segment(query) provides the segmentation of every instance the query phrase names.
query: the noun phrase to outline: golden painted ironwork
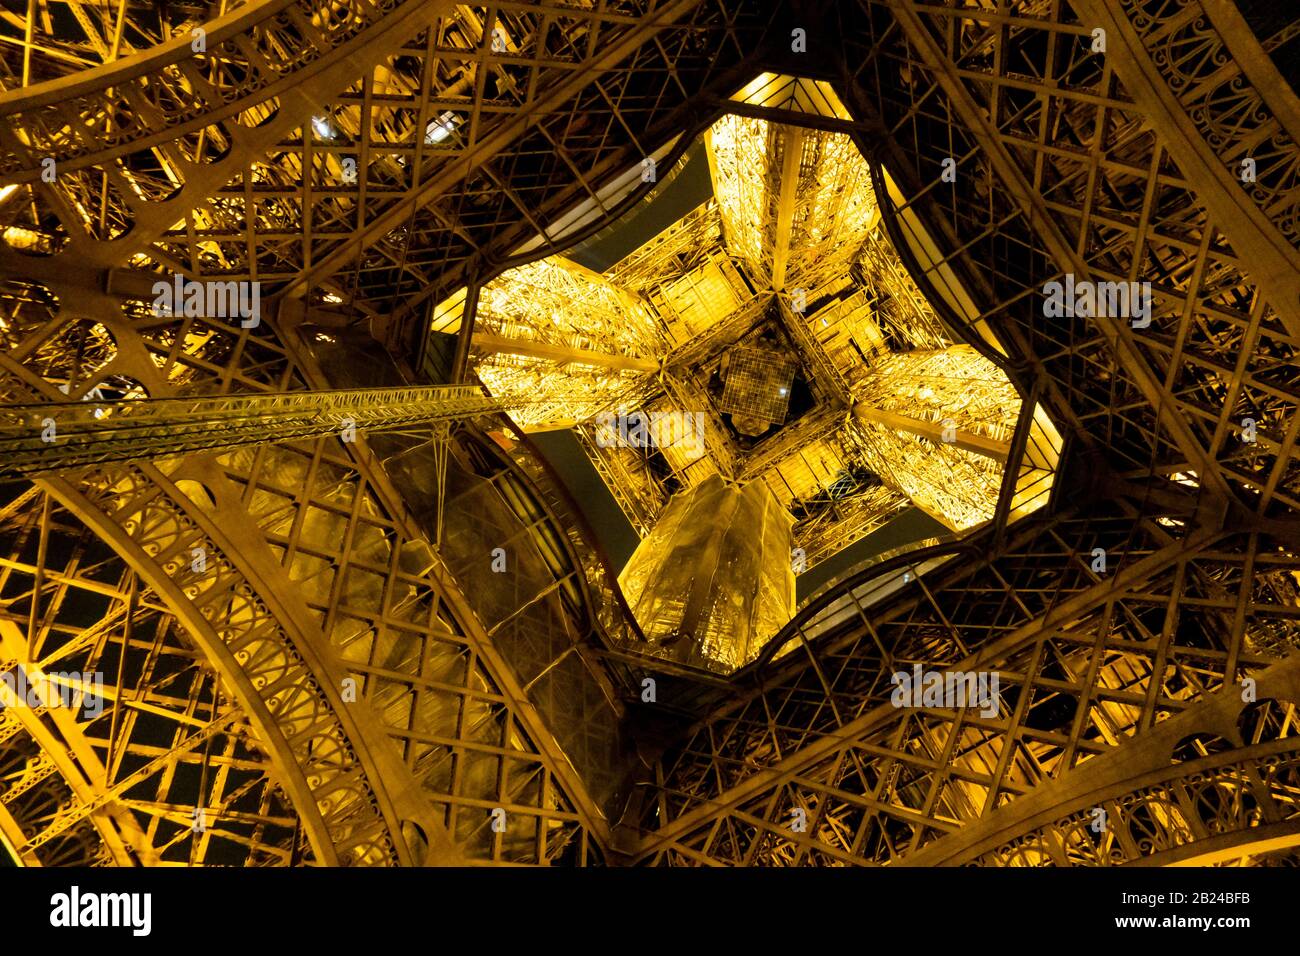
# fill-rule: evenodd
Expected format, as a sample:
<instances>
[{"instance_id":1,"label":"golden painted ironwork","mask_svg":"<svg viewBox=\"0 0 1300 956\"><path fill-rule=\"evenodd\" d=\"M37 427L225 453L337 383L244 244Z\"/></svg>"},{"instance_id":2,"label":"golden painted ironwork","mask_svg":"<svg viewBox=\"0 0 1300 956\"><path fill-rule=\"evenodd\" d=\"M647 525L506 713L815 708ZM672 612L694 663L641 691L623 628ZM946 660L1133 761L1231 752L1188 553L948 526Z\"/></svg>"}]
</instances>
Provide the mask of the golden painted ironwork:
<instances>
[{"instance_id":1,"label":"golden painted ironwork","mask_svg":"<svg viewBox=\"0 0 1300 956\"><path fill-rule=\"evenodd\" d=\"M955 343L902 264L884 230L868 164L847 133L813 130L730 113L711 124L704 137L714 196L598 276L559 256L508 271L479 290L472 341L474 371L496 397L553 396L553 404L512 415L526 429L578 426L588 454L639 534L647 535L675 487L691 487L715 474L762 478L796 519L795 541L813 566L886 522L904 498L959 532L992 520L1020 407L1020 395L999 367L969 346ZM699 454L649 439L630 451L588 421L642 414L652 419L674 414L700 423ZM832 92L768 76L741 93L751 102L791 100L840 118L847 115ZM1039 493L1049 487L1054 461L1041 456L1034 475ZM813 401L787 420L797 377ZM821 506L833 486L835 497L852 496L854 506ZM1020 494L1021 513L1046 499ZM455 312L460 295L438 310L439 315ZM882 482L896 495L870 490Z\"/></svg>"},{"instance_id":2,"label":"golden painted ironwork","mask_svg":"<svg viewBox=\"0 0 1300 956\"><path fill-rule=\"evenodd\" d=\"M76 403L11 404L0 409L0 477L30 477L109 462L173 458L189 453L332 435L355 441L357 429L391 429L448 422L502 410L501 401L484 395L477 386L429 386L414 388L335 390L258 394L250 396L210 396L158 399L98 400L93 394Z\"/></svg>"},{"instance_id":3,"label":"golden painted ironwork","mask_svg":"<svg viewBox=\"0 0 1300 956\"><path fill-rule=\"evenodd\" d=\"M150 402L216 405L257 440L216 433L167 457L158 435L120 434L117 452L0 485L0 679L38 688L0 711L0 846L22 865L324 865L499 864L948 865L1295 864L1300 632L1300 319L1300 102L1277 62L1298 32L1293 16L1218 0L1069 0L1007 4L856 0L836 5L837 32L807 24L825 81L792 76L786 4L666 2L460 4L403 0L250 0L219 5L29 1L0 13L0 401L53 413ZM708 598L734 607L709 637L714 670L652 653L576 503L529 445L527 430L570 426L647 547L637 566L663 568L674 505L739 482L781 533L752 555L765 605L733 582ZM598 276L561 255L618 223L694 137L703 137L714 195ZM790 545L816 565L913 505L956 533L845 571L789 615ZM723 354L775 344L799 366L785 413L749 435L721 407ZM258 283L271 312L259 327L148 308L156 279ZM527 399L513 422L484 407L444 428L418 427L388 389L442 386L470 366L498 397ZM1043 312L1043 287L1069 281L1151 283L1150 324ZM992 708L894 705L891 669L916 667L1000 674ZM651 744L632 721L647 676L673 675L681 732ZM371 431L342 442L330 395L363 388ZM256 412L288 397L322 421L282 434ZM729 626L759 609L780 632L768 643ZM644 446L630 444L617 416L646 413ZM699 413L697 442L675 441L680 412ZM94 687L103 709L64 705ZM1111 54L1091 50L1091 29L1105 30Z\"/></svg>"},{"instance_id":4,"label":"golden painted ironwork","mask_svg":"<svg viewBox=\"0 0 1300 956\"><path fill-rule=\"evenodd\" d=\"M781 507L769 488L759 481L737 486L714 475L675 496L621 573L618 581L653 653L679 662L727 673L749 662L789 619L794 607L794 575L791 563L791 515Z\"/></svg>"}]
</instances>

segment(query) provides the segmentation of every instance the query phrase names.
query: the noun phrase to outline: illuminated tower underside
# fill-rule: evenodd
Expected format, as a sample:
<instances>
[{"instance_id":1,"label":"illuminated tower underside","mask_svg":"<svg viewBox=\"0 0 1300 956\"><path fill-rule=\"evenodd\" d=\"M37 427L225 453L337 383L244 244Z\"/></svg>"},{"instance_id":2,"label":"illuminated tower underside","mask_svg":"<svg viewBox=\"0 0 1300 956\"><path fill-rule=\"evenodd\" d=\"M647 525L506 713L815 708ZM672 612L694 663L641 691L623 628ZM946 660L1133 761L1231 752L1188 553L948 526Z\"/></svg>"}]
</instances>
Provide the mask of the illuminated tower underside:
<instances>
[{"instance_id":1,"label":"illuminated tower underside","mask_svg":"<svg viewBox=\"0 0 1300 956\"><path fill-rule=\"evenodd\" d=\"M1295 864L1300 573L1300 163L1300 103L1288 78L1294 23L1256 3L1039 0L1005 6L866 0L835 4L836 33L817 7L735 2L453 4L421 0L228 2L215 22L199 4L33 2L0 15L0 395L20 405L174 399L298 396L335 414L325 391L481 382L529 392L530 413L401 425L375 401L356 441L312 431L250 445L124 455L0 485L0 675L102 674L104 709L93 716L39 700L0 712L0 845L22 864L245 865L363 864L967 865ZM813 564L913 502L966 536L874 562L815 598L739 675L702 674L653 656L575 506L520 431L573 426L640 535L651 535L675 488L701 489L715 474L771 487ZM562 259L649 194L646 158L664 175L703 136L715 195L599 275ZM797 399L762 438L731 427L721 403L723 355L778 342L796 362ZM888 673L914 665L1001 673L999 713L891 706ZM702 411L705 450L666 449L664 467L600 440L601 412ZM1153 283L1151 324L1043 314L1041 289L1068 274L1078 281ZM262 284L262 323L153 312L150 288L174 277ZM688 731L643 733L645 678L673 682ZM791 52L791 29L806 29L807 52ZM1103 836L1088 827L1098 806L1111 823Z\"/></svg>"},{"instance_id":2,"label":"illuminated tower underside","mask_svg":"<svg viewBox=\"0 0 1300 956\"><path fill-rule=\"evenodd\" d=\"M884 230L869 166L849 136L729 113L712 124L704 136L714 196L599 275L559 256L508 271L479 290L475 312L473 369L493 394L505 400L551 394L554 405L526 409L512 417L527 430L576 427L589 456L640 535L649 534L675 487L691 487L712 476L763 481L792 516L803 570L842 550L913 504L957 533L992 519L1022 400L1001 369L970 346L958 344L908 275ZM1022 513L1046 501L1059 440L1045 415L1034 422L1040 453L1018 481L1016 504ZM764 74L735 96L737 108L762 102L785 83L809 95L809 119L848 117L830 87ZM630 415L655 423L681 417L701 431L695 440L631 442L609 430L610 418ZM444 332L457 329L465 298L461 293L436 309ZM791 410L796 388L805 397Z\"/></svg>"},{"instance_id":3,"label":"illuminated tower underside","mask_svg":"<svg viewBox=\"0 0 1300 956\"><path fill-rule=\"evenodd\" d=\"M672 498L652 533L642 542L619 577L620 586L654 653L688 665L729 672L753 659L764 644L788 622L794 609L794 576L791 566L790 515L781 508L766 485L754 481L742 487L728 483L716 475Z\"/></svg>"}]
</instances>

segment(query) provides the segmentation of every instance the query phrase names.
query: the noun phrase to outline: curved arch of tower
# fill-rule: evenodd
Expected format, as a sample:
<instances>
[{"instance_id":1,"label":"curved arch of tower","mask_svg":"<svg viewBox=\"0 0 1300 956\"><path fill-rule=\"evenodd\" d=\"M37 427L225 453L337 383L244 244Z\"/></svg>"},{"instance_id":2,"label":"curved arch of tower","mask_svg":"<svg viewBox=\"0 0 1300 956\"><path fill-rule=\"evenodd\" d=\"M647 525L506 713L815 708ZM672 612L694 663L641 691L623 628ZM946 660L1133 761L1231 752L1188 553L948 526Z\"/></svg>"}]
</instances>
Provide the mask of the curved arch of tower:
<instances>
[{"instance_id":1,"label":"curved arch of tower","mask_svg":"<svg viewBox=\"0 0 1300 956\"><path fill-rule=\"evenodd\" d=\"M1125 863L1295 865L1300 836L1300 85L1293 64L1300 24L1264 3L1197 0L852 1L641 0L459 4L425 0L262 0L217 4L32 0L0 13L0 853L21 865L1121 865Z\"/></svg>"}]
</instances>

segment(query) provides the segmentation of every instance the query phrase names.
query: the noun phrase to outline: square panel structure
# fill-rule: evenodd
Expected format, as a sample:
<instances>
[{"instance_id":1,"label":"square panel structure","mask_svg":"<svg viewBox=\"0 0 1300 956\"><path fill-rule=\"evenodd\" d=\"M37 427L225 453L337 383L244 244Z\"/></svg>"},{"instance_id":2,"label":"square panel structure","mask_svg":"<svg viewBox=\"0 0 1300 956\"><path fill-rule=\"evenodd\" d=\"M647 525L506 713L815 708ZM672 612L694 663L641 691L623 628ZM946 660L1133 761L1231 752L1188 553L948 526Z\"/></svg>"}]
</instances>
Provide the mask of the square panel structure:
<instances>
[{"instance_id":1,"label":"square panel structure","mask_svg":"<svg viewBox=\"0 0 1300 956\"><path fill-rule=\"evenodd\" d=\"M725 386L719 405L721 410L732 415L737 428L748 433L751 426L758 426L760 431L771 425L778 425L784 422L789 407L790 394L796 369L795 361L772 351L738 345L727 353L728 364L724 374Z\"/></svg>"}]
</instances>

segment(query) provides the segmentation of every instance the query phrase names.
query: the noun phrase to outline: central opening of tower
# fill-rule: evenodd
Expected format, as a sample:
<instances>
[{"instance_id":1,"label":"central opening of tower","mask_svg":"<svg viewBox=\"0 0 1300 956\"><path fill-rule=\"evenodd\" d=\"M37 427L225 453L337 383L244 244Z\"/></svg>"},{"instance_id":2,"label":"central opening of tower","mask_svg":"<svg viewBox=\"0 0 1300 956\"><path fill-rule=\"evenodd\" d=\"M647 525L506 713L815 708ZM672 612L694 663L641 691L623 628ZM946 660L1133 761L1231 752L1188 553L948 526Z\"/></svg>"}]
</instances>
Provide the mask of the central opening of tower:
<instances>
[{"instance_id":1,"label":"central opening of tower","mask_svg":"<svg viewBox=\"0 0 1300 956\"><path fill-rule=\"evenodd\" d=\"M618 580L653 655L727 673L752 660L795 614L796 578L913 509L956 535L992 518L1021 397L993 362L954 338L916 285L889 238L878 193L892 185L876 179L855 138L853 119L824 82L765 74L744 88L671 169L659 170L652 156L604 202L607 207L639 186L648 192L626 215L570 250L511 269L479 288L470 317L463 292L435 308L434 333L448 334L472 320L471 368L524 432L569 429L640 539Z\"/></svg>"}]
</instances>

